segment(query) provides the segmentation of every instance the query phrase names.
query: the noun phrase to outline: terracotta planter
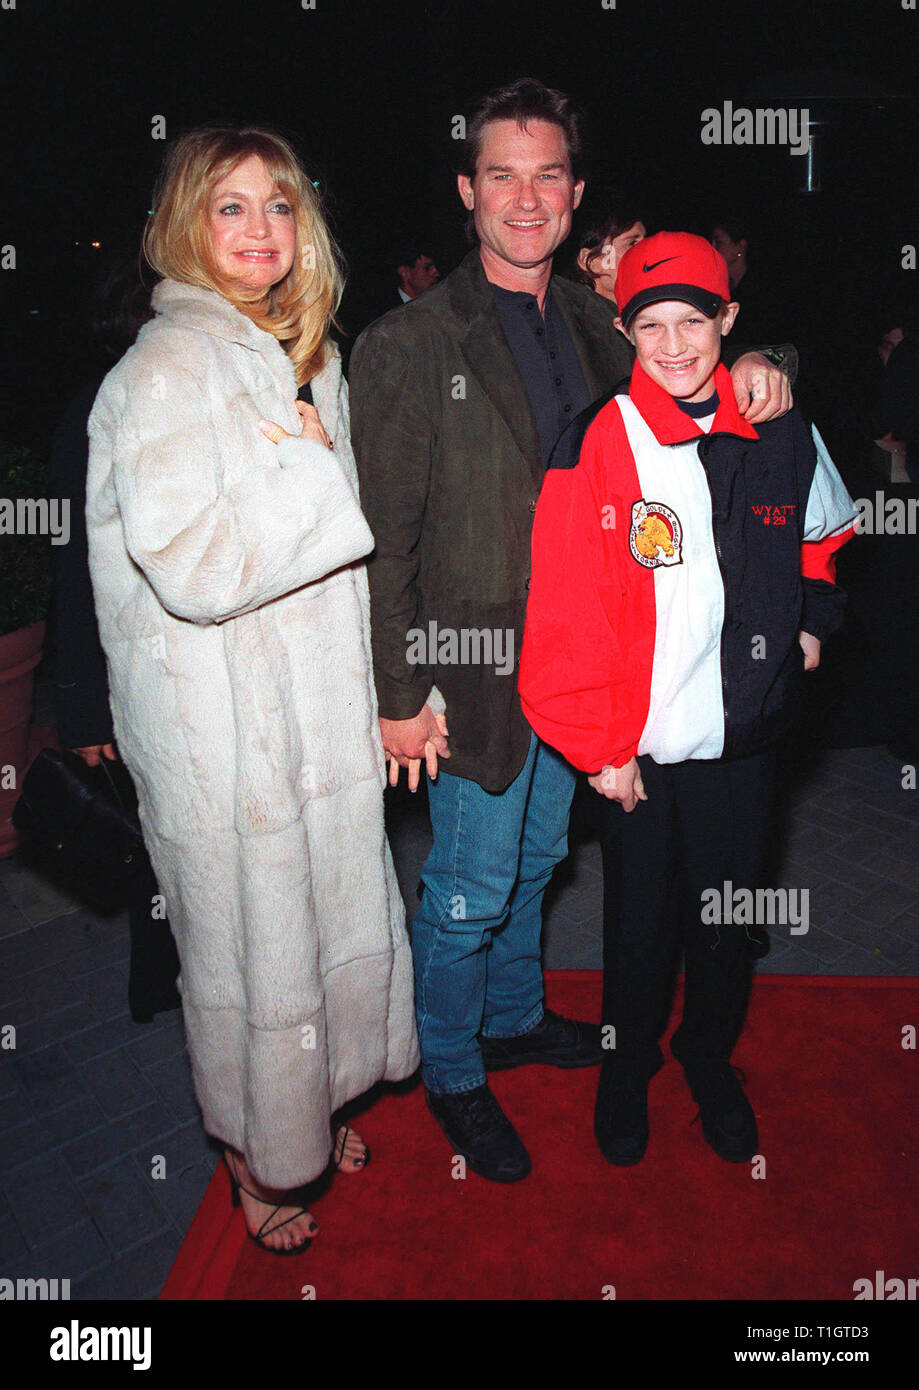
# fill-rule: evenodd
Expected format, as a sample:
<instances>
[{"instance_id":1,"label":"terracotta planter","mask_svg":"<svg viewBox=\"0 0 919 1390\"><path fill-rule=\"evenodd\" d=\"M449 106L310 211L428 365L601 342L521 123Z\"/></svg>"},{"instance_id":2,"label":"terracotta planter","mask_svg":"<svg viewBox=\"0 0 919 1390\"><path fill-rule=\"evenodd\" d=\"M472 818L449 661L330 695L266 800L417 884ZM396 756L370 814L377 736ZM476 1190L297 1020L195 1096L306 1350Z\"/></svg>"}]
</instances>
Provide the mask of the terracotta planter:
<instances>
[{"instance_id":1,"label":"terracotta planter","mask_svg":"<svg viewBox=\"0 0 919 1390\"><path fill-rule=\"evenodd\" d=\"M45 625L42 621L0 637L0 857L5 857L14 852L21 842L10 820L12 809L18 797L22 779L28 763L34 671L41 659ZM12 780L16 785L5 786Z\"/></svg>"}]
</instances>

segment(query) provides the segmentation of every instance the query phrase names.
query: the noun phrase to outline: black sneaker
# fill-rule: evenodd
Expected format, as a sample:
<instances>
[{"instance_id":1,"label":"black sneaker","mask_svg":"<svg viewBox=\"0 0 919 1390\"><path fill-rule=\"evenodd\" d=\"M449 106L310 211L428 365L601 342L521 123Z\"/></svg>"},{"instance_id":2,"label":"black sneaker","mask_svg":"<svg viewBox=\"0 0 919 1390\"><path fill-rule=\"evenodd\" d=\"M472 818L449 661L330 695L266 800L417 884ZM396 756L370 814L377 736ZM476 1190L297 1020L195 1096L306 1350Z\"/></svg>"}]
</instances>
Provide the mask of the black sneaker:
<instances>
[{"instance_id":1,"label":"black sneaker","mask_svg":"<svg viewBox=\"0 0 919 1390\"><path fill-rule=\"evenodd\" d=\"M598 1065L606 1055L601 1045L601 1025L567 1019L546 1008L540 1022L524 1034L509 1038L490 1038L479 1035L478 1040L486 1070L502 1070L530 1064L540 1064L569 1069Z\"/></svg>"},{"instance_id":2,"label":"black sneaker","mask_svg":"<svg viewBox=\"0 0 919 1390\"><path fill-rule=\"evenodd\" d=\"M603 1156L612 1164L619 1166L632 1166L641 1160L647 1148L649 1133L647 1098L649 1082L659 1064L652 1067L610 1060L607 1056L602 1067L594 1115L594 1132Z\"/></svg>"},{"instance_id":3,"label":"black sneaker","mask_svg":"<svg viewBox=\"0 0 919 1390\"><path fill-rule=\"evenodd\" d=\"M715 1152L727 1162L747 1162L758 1153L758 1132L753 1110L742 1088L746 1080L743 1073L726 1062L714 1063L687 1068L685 1072L690 1089L699 1107L699 1113L692 1123L701 1117L703 1135Z\"/></svg>"},{"instance_id":4,"label":"black sneaker","mask_svg":"<svg viewBox=\"0 0 919 1390\"><path fill-rule=\"evenodd\" d=\"M492 1181L508 1183L523 1179L531 1170L531 1160L516 1131L486 1083L470 1091L453 1094L439 1094L425 1090L427 1104L444 1131L455 1152L464 1157L470 1167L481 1176Z\"/></svg>"}]
</instances>

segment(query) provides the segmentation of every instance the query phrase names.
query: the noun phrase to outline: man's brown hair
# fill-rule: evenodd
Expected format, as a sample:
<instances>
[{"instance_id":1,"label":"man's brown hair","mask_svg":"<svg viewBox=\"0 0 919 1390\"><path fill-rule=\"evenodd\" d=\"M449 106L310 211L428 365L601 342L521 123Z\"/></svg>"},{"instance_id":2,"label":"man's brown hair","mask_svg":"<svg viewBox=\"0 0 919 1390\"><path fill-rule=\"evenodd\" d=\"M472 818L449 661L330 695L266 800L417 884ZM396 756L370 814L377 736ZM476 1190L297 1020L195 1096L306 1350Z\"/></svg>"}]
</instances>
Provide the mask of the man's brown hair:
<instances>
[{"instance_id":1,"label":"man's brown hair","mask_svg":"<svg viewBox=\"0 0 919 1390\"><path fill-rule=\"evenodd\" d=\"M480 153L484 127L492 121L512 119L524 130L529 121L540 120L554 124L564 131L574 181L584 178L583 159L583 113L568 96L559 90L547 87L536 79L523 78L481 97L468 121L457 172L474 179Z\"/></svg>"}]
</instances>

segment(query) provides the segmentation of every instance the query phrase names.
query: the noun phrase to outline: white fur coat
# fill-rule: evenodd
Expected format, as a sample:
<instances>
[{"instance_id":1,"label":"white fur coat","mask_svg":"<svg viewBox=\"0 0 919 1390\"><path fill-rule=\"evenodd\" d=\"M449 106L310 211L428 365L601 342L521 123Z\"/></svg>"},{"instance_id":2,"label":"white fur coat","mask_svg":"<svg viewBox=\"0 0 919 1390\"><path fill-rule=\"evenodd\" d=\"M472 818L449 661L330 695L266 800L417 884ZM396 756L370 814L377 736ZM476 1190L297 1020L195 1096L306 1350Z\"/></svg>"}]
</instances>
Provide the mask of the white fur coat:
<instances>
[{"instance_id":1,"label":"white fur coat","mask_svg":"<svg viewBox=\"0 0 919 1390\"><path fill-rule=\"evenodd\" d=\"M101 386L90 421L87 521L91 569L118 747L137 784L142 825L180 953L184 1017L197 1092L208 1132L241 1150L260 1181L283 1189L315 1178L330 1158L330 1113L381 1079L404 1079L417 1067L410 955L400 895L383 824L384 767L372 680L366 574L361 562L374 543L359 506L348 428L347 391L336 355L312 382L314 401L335 450L295 437L275 446L260 433L257 421L269 418L299 436L294 370L278 342L214 292L166 280L153 291L156 316Z\"/></svg>"}]
</instances>

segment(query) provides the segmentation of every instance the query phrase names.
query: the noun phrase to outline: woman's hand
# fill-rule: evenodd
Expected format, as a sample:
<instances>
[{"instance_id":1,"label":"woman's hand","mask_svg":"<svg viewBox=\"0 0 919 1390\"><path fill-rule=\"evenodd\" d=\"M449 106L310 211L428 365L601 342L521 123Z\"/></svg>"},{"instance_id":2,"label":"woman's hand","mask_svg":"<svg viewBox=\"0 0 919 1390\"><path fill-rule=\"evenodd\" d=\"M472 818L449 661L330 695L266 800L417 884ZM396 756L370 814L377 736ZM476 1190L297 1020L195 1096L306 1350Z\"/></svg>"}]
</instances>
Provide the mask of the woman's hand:
<instances>
[{"instance_id":1,"label":"woman's hand","mask_svg":"<svg viewBox=\"0 0 919 1390\"><path fill-rule=\"evenodd\" d=\"M381 734L391 787L397 785L400 766L408 768L408 783L410 791L415 792L419 786L421 762L423 758L429 778L435 780L438 773L438 756L449 758L448 731L445 714L435 712L426 704L413 719L397 721L380 718Z\"/></svg>"},{"instance_id":2,"label":"woman's hand","mask_svg":"<svg viewBox=\"0 0 919 1390\"><path fill-rule=\"evenodd\" d=\"M588 778L589 783L596 791L610 799L619 801L627 813L633 811L639 800L648 800L644 787L637 759L633 757L628 763L619 768L607 766L598 773Z\"/></svg>"},{"instance_id":3,"label":"woman's hand","mask_svg":"<svg viewBox=\"0 0 919 1390\"><path fill-rule=\"evenodd\" d=\"M424 757L427 774L431 780L436 780L438 773L438 746L430 739L425 742ZM409 791L417 792L420 779L421 759L412 759L409 761L408 778ZM444 713L436 713L434 717L440 735L446 740L449 734ZM398 766L394 758L390 764L390 784L394 786L393 770L398 781ZM441 756L450 757L448 748Z\"/></svg>"},{"instance_id":4,"label":"woman's hand","mask_svg":"<svg viewBox=\"0 0 919 1390\"><path fill-rule=\"evenodd\" d=\"M301 438L308 438L329 448L333 447L330 439L322 424L315 406L299 400L295 404L301 419ZM263 420L259 422L260 431L275 444L279 444L283 438L296 437L291 435L279 425L271 421Z\"/></svg>"},{"instance_id":5,"label":"woman's hand","mask_svg":"<svg viewBox=\"0 0 919 1390\"><path fill-rule=\"evenodd\" d=\"M109 761L119 760L112 742L101 745L86 746L67 750L80 756L88 767L94 767L100 765L102 755Z\"/></svg>"},{"instance_id":6,"label":"woman's hand","mask_svg":"<svg viewBox=\"0 0 919 1390\"><path fill-rule=\"evenodd\" d=\"M299 400L295 403L301 419L301 437L310 438L316 442L324 444L329 448L333 447L330 439L322 424L315 406Z\"/></svg>"}]
</instances>

